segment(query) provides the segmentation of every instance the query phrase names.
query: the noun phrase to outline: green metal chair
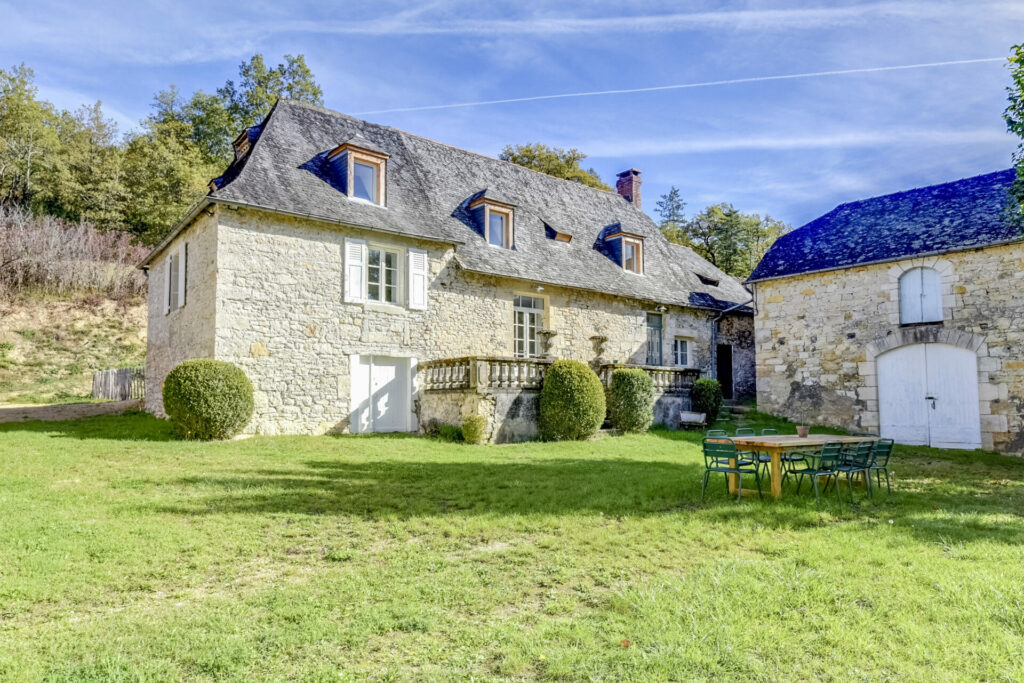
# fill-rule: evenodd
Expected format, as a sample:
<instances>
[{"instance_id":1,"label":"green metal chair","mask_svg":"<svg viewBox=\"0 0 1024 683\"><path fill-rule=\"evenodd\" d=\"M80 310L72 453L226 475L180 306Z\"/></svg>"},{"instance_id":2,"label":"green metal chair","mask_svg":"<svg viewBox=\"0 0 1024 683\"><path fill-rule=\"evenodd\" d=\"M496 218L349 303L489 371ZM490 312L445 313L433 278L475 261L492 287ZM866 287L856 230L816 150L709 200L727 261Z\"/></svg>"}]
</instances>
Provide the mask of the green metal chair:
<instances>
[{"instance_id":1,"label":"green metal chair","mask_svg":"<svg viewBox=\"0 0 1024 683\"><path fill-rule=\"evenodd\" d=\"M845 474L848 485L850 489L851 503L853 502L853 476L859 473L863 475L866 483L868 497L873 497L873 488L871 484L870 470L873 463L874 441L861 441L852 446L848 445L842 451L839 465L835 468L837 474ZM837 490L839 486L839 478L837 475L836 480Z\"/></svg>"},{"instance_id":2,"label":"green metal chair","mask_svg":"<svg viewBox=\"0 0 1024 683\"><path fill-rule=\"evenodd\" d=\"M723 430L712 429L707 431L705 435L706 438L714 438L727 437L727 431Z\"/></svg>"},{"instance_id":3,"label":"green metal chair","mask_svg":"<svg viewBox=\"0 0 1024 683\"><path fill-rule=\"evenodd\" d=\"M751 463L760 468L761 461L760 458L760 454L753 451L739 451L738 454L741 459L746 463ZM756 431L752 428L738 428L735 433L736 437L756 436Z\"/></svg>"},{"instance_id":4,"label":"green metal chair","mask_svg":"<svg viewBox=\"0 0 1024 683\"><path fill-rule=\"evenodd\" d=\"M873 459L869 469L869 479L871 472L874 472L877 478L879 489L881 485L881 475L884 471L887 488L887 492L891 494L890 476L888 469L888 464L893 450L894 442L892 439L880 439L874 443Z\"/></svg>"},{"instance_id":5,"label":"green metal chair","mask_svg":"<svg viewBox=\"0 0 1024 683\"><path fill-rule=\"evenodd\" d=\"M703 451L705 463L705 471L702 482L701 501L704 502L709 478L712 473L723 473L726 478L726 486L728 491L728 478L731 473L738 476L737 502L741 501L743 488L742 480L743 474L754 474L760 499L762 496L760 478L757 467L752 463L741 460L735 444L732 440L726 437L712 437L703 439Z\"/></svg>"},{"instance_id":6,"label":"green metal chair","mask_svg":"<svg viewBox=\"0 0 1024 683\"><path fill-rule=\"evenodd\" d=\"M831 479L836 482L837 499L842 506L842 498L839 491L837 467L839 466L844 444L836 442L828 442L822 447L821 451L804 454L801 467L795 467L792 474L798 475L797 495L801 488L804 476L809 476L815 492L816 502L820 503L819 479L824 477L826 481L826 490Z\"/></svg>"}]
</instances>

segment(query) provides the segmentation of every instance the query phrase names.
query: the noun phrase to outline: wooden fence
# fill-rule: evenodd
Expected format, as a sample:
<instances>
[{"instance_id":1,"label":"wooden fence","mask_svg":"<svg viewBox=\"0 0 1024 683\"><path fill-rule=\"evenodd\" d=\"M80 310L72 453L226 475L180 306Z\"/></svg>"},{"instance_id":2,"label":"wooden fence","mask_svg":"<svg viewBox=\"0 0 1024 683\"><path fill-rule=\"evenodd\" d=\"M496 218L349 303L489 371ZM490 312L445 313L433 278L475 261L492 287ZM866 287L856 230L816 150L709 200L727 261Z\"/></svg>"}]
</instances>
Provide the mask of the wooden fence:
<instances>
[{"instance_id":1,"label":"wooden fence","mask_svg":"<svg viewBox=\"0 0 1024 683\"><path fill-rule=\"evenodd\" d=\"M144 398L145 388L145 376L143 368L126 368L122 369L110 369L94 373L92 388L92 397L119 401Z\"/></svg>"}]
</instances>

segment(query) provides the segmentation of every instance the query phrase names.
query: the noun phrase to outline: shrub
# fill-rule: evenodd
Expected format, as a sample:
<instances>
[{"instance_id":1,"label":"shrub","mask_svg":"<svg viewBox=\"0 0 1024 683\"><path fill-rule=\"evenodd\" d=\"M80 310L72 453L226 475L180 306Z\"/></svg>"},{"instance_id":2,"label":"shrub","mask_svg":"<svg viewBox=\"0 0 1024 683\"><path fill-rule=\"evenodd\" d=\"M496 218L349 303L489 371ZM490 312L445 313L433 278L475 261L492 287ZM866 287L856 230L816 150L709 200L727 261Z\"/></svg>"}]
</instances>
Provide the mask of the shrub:
<instances>
[{"instance_id":1,"label":"shrub","mask_svg":"<svg viewBox=\"0 0 1024 683\"><path fill-rule=\"evenodd\" d=\"M203 440L224 439L235 436L250 420L254 410L253 391L252 385L243 370L228 362L206 359L193 359L182 362L167 375L163 387L164 408L172 422L177 438Z\"/></svg>"},{"instance_id":2,"label":"shrub","mask_svg":"<svg viewBox=\"0 0 1024 683\"><path fill-rule=\"evenodd\" d=\"M485 432L487 425L487 420L484 416L476 415L471 415L464 419L462 427L462 432L465 442L471 444L483 444Z\"/></svg>"},{"instance_id":3,"label":"shrub","mask_svg":"<svg viewBox=\"0 0 1024 683\"><path fill-rule=\"evenodd\" d=\"M649 374L643 370L637 369L615 369L611 377L611 384L608 394L608 411L611 422L615 428L625 432L645 432L653 422L653 407L654 395L653 382Z\"/></svg>"},{"instance_id":4,"label":"shrub","mask_svg":"<svg viewBox=\"0 0 1024 683\"><path fill-rule=\"evenodd\" d=\"M712 424L716 421L723 402L723 397L720 384L717 380L709 378L701 378L696 381L691 392L693 411L700 413L705 413L707 424Z\"/></svg>"},{"instance_id":5,"label":"shrub","mask_svg":"<svg viewBox=\"0 0 1024 683\"><path fill-rule=\"evenodd\" d=\"M604 421L606 410L606 402L603 387L597 375L583 362L568 360L558 360L550 366L545 376L539 400L539 424L541 437L546 440L584 440L594 435Z\"/></svg>"},{"instance_id":6,"label":"shrub","mask_svg":"<svg viewBox=\"0 0 1024 683\"><path fill-rule=\"evenodd\" d=\"M443 441L450 442L460 442L464 440L463 430L457 425L439 423L437 426L437 438Z\"/></svg>"}]
</instances>

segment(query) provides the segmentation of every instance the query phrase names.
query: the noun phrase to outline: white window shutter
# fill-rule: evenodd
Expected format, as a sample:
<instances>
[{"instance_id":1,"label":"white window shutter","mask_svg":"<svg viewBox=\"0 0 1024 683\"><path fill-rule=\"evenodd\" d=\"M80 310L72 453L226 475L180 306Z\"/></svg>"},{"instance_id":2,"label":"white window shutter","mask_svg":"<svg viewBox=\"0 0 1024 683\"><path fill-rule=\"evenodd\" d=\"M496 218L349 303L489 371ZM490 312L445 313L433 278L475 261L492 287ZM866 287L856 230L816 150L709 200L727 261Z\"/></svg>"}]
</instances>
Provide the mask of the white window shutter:
<instances>
[{"instance_id":1,"label":"white window shutter","mask_svg":"<svg viewBox=\"0 0 1024 683\"><path fill-rule=\"evenodd\" d=\"M364 240L345 238L344 279L344 301L350 303L363 303L365 299L366 249L366 244Z\"/></svg>"},{"instance_id":2,"label":"white window shutter","mask_svg":"<svg viewBox=\"0 0 1024 683\"><path fill-rule=\"evenodd\" d=\"M941 276L938 271L930 268L922 268L921 273L921 300L922 322L936 322L943 320L941 288Z\"/></svg>"},{"instance_id":3,"label":"white window shutter","mask_svg":"<svg viewBox=\"0 0 1024 683\"><path fill-rule=\"evenodd\" d=\"M426 251L409 248L408 257L409 308L423 310L427 308L428 257Z\"/></svg>"},{"instance_id":4,"label":"white window shutter","mask_svg":"<svg viewBox=\"0 0 1024 683\"><path fill-rule=\"evenodd\" d=\"M922 277L920 269L914 269L903 274L899 280L900 302L900 322L905 325L922 322Z\"/></svg>"},{"instance_id":5,"label":"white window shutter","mask_svg":"<svg viewBox=\"0 0 1024 683\"><path fill-rule=\"evenodd\" d=\"M177 274L178 300L178 308L185 306L186 274L186 260L187 254L186 245L183 243L178 250L178 257L177 261L178 265Z\"/></svg>"},{"instance_id":6,"label":"white window shutter","mask_svg":"<svg viewBox=\"0 0 1024 683\"><path fill-rule=\"evenodd\" d=\"M165 315L170 313L170 309L171 295L172 275L171 271L172 267L172 259L169 255L165 260L164 265L164 309Z\"/></svg>"}]
</instances>

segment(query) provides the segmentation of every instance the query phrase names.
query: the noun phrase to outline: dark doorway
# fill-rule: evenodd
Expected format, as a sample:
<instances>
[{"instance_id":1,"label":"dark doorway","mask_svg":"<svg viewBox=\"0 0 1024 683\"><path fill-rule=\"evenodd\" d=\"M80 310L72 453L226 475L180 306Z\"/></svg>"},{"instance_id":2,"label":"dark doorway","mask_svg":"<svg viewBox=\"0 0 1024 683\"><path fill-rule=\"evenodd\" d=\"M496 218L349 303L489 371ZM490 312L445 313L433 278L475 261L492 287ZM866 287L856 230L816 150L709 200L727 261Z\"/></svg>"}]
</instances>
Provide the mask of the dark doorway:
<instances>
[{"instance_id":1,"label":"dark doorway","mask_svg":"<svg viewBox=\"0 0 1024 683\"><path fill-rule=\"evenodd\" d=\"M722 344L717 346L716 353L717 360L716 362L717 378L720 383L724 400L729 400L733 399L733 362L732 345Z\"/></svg>"}]
</instances>

